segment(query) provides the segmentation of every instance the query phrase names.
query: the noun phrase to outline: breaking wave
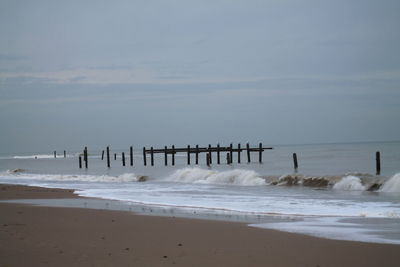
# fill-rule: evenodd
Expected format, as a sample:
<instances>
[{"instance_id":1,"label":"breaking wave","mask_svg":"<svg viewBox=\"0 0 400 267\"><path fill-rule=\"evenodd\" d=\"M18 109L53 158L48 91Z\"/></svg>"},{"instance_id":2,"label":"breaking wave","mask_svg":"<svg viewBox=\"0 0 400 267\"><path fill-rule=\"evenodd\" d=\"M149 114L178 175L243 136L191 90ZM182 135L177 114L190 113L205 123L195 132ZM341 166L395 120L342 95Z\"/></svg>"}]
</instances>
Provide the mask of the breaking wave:
<instances>
[{"instance_id":1,"label":"breaking wave","mask_svg":"<svg viewBox=\"0 0 400 267\"><path fill-rule=\"evenodd\" d=\"M18 179L35 180L45 181L74 182L142 182L148 179L146 176L138 176L132 173L128 173L122 174L118 176L98 175L70 175L66 174L62 175L58 174L32 174L19 172L15 172L15 170L10 170L0 175Z\"/></svg>"},{"instance_id":2,"label":"breaking wave","mask_svg":"<svg viewBox=\"0 0 400 267\"><path fill-rule=\"evenodd\" d=\"M400 192L400 173L397 173L387 181L386 181L380 189L379 191L382 192Z\"/></svg>"},{"instance_id":3,"label":"breaking wave","mask_svg":"<svg viewBox=\"0 0 400 267\"><path fill-rule=\"evenodd\" d=\"M223 184L242 185L249 186L264 185L266 184L265 179L261 178L256 172L249 170L239 170L239 169L224 171L209 170L198 168L184 168L176 171L165 179L166 181L170 181L187 183L210 184Z\"/></svg>"},{"instance_id":4,"label":"breaking wave","mask_svg":"<svg viewBox=\"0 0 400 267\"><path fill-rule=\"evenodd\" d=\"M336 190L355 191L362 191L366 190L366 186L363 185L360 178L355 176L345 176L347 177L343 177L340 181L335 184L334 183L333 189Z\"/></svg>"}]
</instances>

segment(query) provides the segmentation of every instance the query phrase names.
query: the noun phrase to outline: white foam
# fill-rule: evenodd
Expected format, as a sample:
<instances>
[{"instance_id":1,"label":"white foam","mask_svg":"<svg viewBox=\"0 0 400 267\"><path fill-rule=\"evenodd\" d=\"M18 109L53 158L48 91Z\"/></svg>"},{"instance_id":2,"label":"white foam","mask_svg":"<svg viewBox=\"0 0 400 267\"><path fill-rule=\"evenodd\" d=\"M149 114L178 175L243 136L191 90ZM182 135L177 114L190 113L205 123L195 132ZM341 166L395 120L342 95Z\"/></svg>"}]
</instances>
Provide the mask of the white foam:
<instances>
[{"instance_id":1,"label":"white foam","mask_svg":"<svg viewBox=\"0 0 400 267\"><path fill-rule=\"evenodd\" d=\"M16 156L11 157L14 159L50 159L54 158L54 154L34 154L36 155L32 155ZM65 156L62 154L57 154L57 157L62 158ZM72 157L72 155L67 154L66 157Z\"/></svg>"},{"instance_id":2,"label":"white foam","mask_svg":"<svg viewBox=\"0 0 400 267\"><path fill-rule=\"evenodd\" d=\"M223 171L209 170L197 168L184 168L176 171L165 179L169 181L188 183L211 184L223 184L244 185L249 186L262 185L266 184L265 180L259 176L256 172L249 170L244 170L234 169L236 170Z\"/></svg>"},{"instance_id":3,"label":"white foam","mask_svg":"<svg viewBox=\"0 0 400 267\"><path fill-rule=\"evenodd\" d=\"M282 231L294 233L299 233L317 237L337 240L341 240L365 242L377 243L400 244L400 240L388 238L386 237L391 234L386 229L380 234L377 233L377 229L370 228L366 225L356 223L344 222L341 217L315 217L313 218L305 218L301 220L288 222L269 223L257 224L250 224L250 226L255 227ZM392 229L393 233L397 233L397 229Z\"/></svg>"},{"instance_id":4,"label":"white foam","mask_svg":"<svg viewBox=\"0 0 400 267\"><path fill-rule=\"evenodd\" d=\"M366 190L366 188L363 184L362 186L361 180L359 177L353 176L345 176L347 177L343 177L340 181L336 183L333 187L334 190L356 191L362 191Z\"/></svg>"},{"instance_id":5,"label":"white foam","mask_svg":"<svg viewBox=\"0 0 400 267\"><path fill-rule=\"evenodd\" d=\"M13 173L8 171L2 175L10 177L17 179L29 180L42 181L67 182L136 182L141 178L132 173L126 173L118 176L98 175L70 175L66 174L62 175L58 174L41 174L19 173Z\"/></svg>"},{"instance_id":6,"label":"white foam","mask_svg":"<svg viewBox=\"0 0 400 267\"><path fill-rule=\"evenodd\" d=\"M400 192L400 173L398 173L393 176L387 181L386 181L380 189L379 191L382 192Z\"/></svg>"}]
</instances>

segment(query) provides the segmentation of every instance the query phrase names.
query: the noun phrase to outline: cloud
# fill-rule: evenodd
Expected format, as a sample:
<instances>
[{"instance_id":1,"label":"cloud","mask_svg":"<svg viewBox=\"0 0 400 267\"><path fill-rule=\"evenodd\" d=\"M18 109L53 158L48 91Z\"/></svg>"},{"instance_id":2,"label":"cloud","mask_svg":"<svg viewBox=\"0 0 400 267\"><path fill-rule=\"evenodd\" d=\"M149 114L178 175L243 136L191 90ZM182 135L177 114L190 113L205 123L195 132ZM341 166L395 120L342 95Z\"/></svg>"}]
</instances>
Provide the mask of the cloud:
<instances>
[{"instance_id":1,"label":"cloud","mask_svg":"<svg viewBox=\"0 0 400 267\"><path fill-rule=\"evenodd\" d=\"M0 61L18 61L25 60L27 57L19 55L5 54L0 54Z\"/></svg>"}]
</instances>

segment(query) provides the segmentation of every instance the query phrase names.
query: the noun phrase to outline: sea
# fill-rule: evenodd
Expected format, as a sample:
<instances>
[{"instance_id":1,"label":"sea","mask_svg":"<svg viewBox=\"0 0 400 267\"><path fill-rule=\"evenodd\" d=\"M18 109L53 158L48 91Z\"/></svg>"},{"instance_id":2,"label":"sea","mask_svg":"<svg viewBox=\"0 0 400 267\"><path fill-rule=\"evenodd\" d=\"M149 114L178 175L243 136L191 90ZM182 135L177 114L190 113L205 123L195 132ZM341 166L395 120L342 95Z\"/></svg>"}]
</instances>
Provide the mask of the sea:
<instances>
[{"instance_id":1,"label":"sea","mask_svg":"<svg viewBox=\"0 0 400 267\"><path fill-rule=\"evenodd\" d=\"M146 167L143 162L142 147L134 147L133 166L130 167L129 146L124 150L111 148L111 168L107 167L106 158L102 159L102 149L92 150L88 147L88 168L79 168L79 156L83 151L67 151L66 158L60 150L55 159L53 152L5 153L0 154L0 183L72 189L79 195L88 198L80 199L36 200L12 200L7 202L12 202L51 206L125 210L148 215L184 217L200 219L245 222L249 226L303 234L331 239L378 243L400 244L400 141L394 142L376 142L332 144L286 145L274 145L272 150L264 150L261 164L258 160L258 152L251 153L251 162L247 162L247 154L242 152L240 165L237 153L233 154L232 164L227 164L225 157L221 157L221 164L216 163L216 152L212 156L212 165L206 166L205 154L200 154L199 164L195 164L194 154L191 155L191 164L187 165L187 153L177 153L175 157L175 166L171 166L171 155L168 156L168 165L164 166L164 154L156 154L153 167L148 154ZM376 173L376 151L380 151L381 163L381 174ZM297 154L298 170L293 169L293 153ZM126 156L126 166L122 166L122 151ZM114 152L118 156L114 160Z\"/></svg>"}]
</instances>

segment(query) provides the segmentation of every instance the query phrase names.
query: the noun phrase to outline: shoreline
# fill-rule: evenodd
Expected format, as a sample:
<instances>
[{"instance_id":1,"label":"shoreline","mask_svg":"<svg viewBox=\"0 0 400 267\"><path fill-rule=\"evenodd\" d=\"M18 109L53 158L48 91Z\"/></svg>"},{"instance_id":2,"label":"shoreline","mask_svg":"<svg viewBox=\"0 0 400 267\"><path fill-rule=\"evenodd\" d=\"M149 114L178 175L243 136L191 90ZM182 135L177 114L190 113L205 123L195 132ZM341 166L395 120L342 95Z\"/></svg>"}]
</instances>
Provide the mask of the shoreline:
<instances>
[{"instance_id":1,"label":"shoreline","mask_svg":"<svg viewBox=\"0 0 400 267\"><path fill-rule=\"evenodd\" d=\"M181 266L333 266L397 266L400 246L394 245L332 240L272 230L250 227L243 223L170 217L146 216L123 211L49 207L4 203L0 203L0 266ZM80 198L71 190L11 185L0 185L0 199L35 199Z\"/></svg>"}]
</instances>

